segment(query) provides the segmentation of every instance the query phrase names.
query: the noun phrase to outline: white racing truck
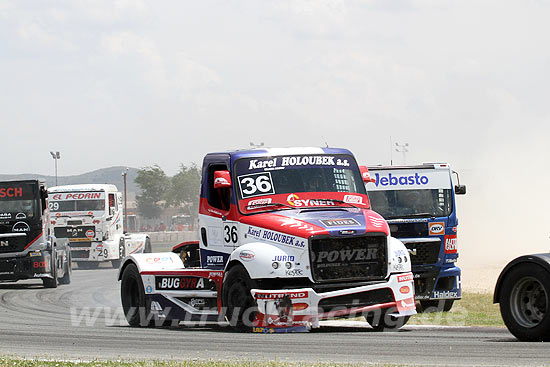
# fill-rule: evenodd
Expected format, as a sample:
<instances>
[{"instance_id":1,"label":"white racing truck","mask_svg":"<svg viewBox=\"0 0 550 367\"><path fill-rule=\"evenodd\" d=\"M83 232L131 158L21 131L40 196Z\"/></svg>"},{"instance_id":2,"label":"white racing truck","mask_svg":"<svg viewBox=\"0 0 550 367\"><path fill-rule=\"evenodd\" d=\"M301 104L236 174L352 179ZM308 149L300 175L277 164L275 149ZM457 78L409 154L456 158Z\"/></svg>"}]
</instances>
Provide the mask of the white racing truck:
<instances>
[{"instance_id":1,"label":"white racing truck","mask_svg":"<svg viewBox=\"0 0 550 367\"><path fill-rule=\"evenodd\" d=\"M361 316L376 330L399 329L415 312L413 277L409 255L403 243L390 236L387 223L381 216L371 210L363 179L363 171L349 150L330 148L280 148L211 153L204 158L199 211L200 241L183 243L166 253L137 254L126 257L119 271L122 306L129 324L133 326L177 325L179 321L220 322L228 321L235 328L264 333L303 331L318 327L320 320Z\"/></svg>"},{"instance_id":2,"label":"white racing truck","mask_svg":"<svg viewBox=\"0 0 550 367\"><path fill-rule=\"evenodd\" d=\"M113 267L118 268L123 258L127 255L136 253L151 252L151 243L148 235L139 233L125 234L123 228L123 216L122 195L113 184L85 184L83 185L70 185L53 187L49 189L49 207L51 215L51 229L58 241L66 241L71 249L72 261L76 263L78 267L85 269L97 268L100 262L111 261Z\"/></svg>"}]
</instances>

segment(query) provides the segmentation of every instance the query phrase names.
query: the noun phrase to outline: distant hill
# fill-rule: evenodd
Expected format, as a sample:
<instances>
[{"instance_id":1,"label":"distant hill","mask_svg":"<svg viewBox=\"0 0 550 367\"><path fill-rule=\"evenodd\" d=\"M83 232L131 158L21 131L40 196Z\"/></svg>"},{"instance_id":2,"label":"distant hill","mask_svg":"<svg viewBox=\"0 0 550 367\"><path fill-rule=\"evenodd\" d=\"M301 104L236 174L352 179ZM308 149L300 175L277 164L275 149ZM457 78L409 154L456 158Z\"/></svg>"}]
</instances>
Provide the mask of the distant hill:
<instances>
[{"instance_id":1,"label":"distant hill","mask_svg":"<svg viewBox=\"0 0 550 367\"><path fill-rule=\"evenodd\" d=\"M118 189L122 192L124 188L123 183L123 178L121 174L127 167L121 166L116 166L114 167L109 167L78 175L70 176L58 176L58 185L85 184L91 183L100 184L108 183L116 185ZM48 187L55 186L55 176L48 176L33 174L24 174L12 175L0 174L0 181L11 180L38 179L45 181ZM134 168L128 168L127 183L127 188L128 194L138 192L139 188L134 181L137 175L138 169Z\"/></svg>"}]
</instances>

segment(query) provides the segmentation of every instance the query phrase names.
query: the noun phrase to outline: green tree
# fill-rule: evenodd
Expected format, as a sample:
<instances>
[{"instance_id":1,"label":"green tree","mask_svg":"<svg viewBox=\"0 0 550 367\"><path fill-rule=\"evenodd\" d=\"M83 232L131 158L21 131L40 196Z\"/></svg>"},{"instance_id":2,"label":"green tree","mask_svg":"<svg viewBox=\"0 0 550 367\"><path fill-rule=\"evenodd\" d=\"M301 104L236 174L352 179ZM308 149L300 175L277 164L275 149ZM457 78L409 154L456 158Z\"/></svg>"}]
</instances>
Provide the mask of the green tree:
<instances>
[{"instance_id":1,"label":"green tree","mask_svg":"<svg viewBox=\"0 0 550 367\"><path fill-rule=\"evenodd\" d=\"M155 165L139 169L134 182L141 188L141 193L136 196L137 206L138 211L146 218L154 218L159 217L162 209L162 202L166 200L170 189L170 180L158 165Z\"/></svg>"},{"instance_id":2,"label":"green tree","mask_svg":"<svg viewBox=\"0 0 550 367\"><path fill-rule=\"evenodd\" d=\"M177 174L172 177L171 182L170 192L168 196L168 203L173 206L182 208L185 214L190 214L194 221L197 215L199 207L200 192L201 174L200 168L194 163L189 166L181 165Z\"/></svg>"}]
</instances>

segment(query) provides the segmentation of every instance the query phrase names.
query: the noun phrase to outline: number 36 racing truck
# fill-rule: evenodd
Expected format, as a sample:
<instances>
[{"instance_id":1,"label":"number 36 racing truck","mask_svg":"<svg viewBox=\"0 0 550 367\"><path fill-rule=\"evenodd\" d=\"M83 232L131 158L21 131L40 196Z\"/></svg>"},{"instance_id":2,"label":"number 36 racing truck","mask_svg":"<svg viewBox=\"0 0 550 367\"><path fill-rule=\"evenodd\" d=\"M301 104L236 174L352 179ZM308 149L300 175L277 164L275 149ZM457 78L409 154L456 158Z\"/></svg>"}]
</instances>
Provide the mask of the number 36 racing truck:
<instances>
[{"instance_id":1,"label":"number 36 racing truck","mask_svg":"<svg viewBox=\"0 0 550 367\"><path fill-rule=\"evenodd\" d=\"M183 321L219 322L225 320L238 329L266 332L306 331L319 326L319 320L363 315L374 329L394 329L403 325L410 315L415 314L414 289L409 255L404 245L397 239L390 237L387 223L380 215L371 210L363 178L366 167L360 168L349 150L332 148L277 148L206 154L203 164L199 215L200 241L180 244L172 252L132 255L125 258L119 271L123 309L130 326L150 326Z\"/></svg>"}]
</instances>

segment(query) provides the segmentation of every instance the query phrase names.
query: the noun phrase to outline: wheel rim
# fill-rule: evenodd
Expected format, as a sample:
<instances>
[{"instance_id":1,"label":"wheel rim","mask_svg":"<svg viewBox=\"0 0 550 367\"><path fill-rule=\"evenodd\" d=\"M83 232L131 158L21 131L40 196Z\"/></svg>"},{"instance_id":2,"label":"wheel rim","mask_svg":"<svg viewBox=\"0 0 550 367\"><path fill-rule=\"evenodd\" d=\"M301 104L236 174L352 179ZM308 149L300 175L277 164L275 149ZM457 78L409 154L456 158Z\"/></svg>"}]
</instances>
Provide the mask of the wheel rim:
<instances>
[{"instance_id":1,"label":"wheel rim","mask_svg":"<svg viewBox=\"0 0 550 367\"><path fill-rule=\"evenodd\" d=\"M510 303L510 309L515 320L523 327L528 328L532 328L540 324L546 315L548 302L548 296L543 285L536 279L532 277L525 277L519 281L511 292Z\"/></svg>"}]
</instances>

